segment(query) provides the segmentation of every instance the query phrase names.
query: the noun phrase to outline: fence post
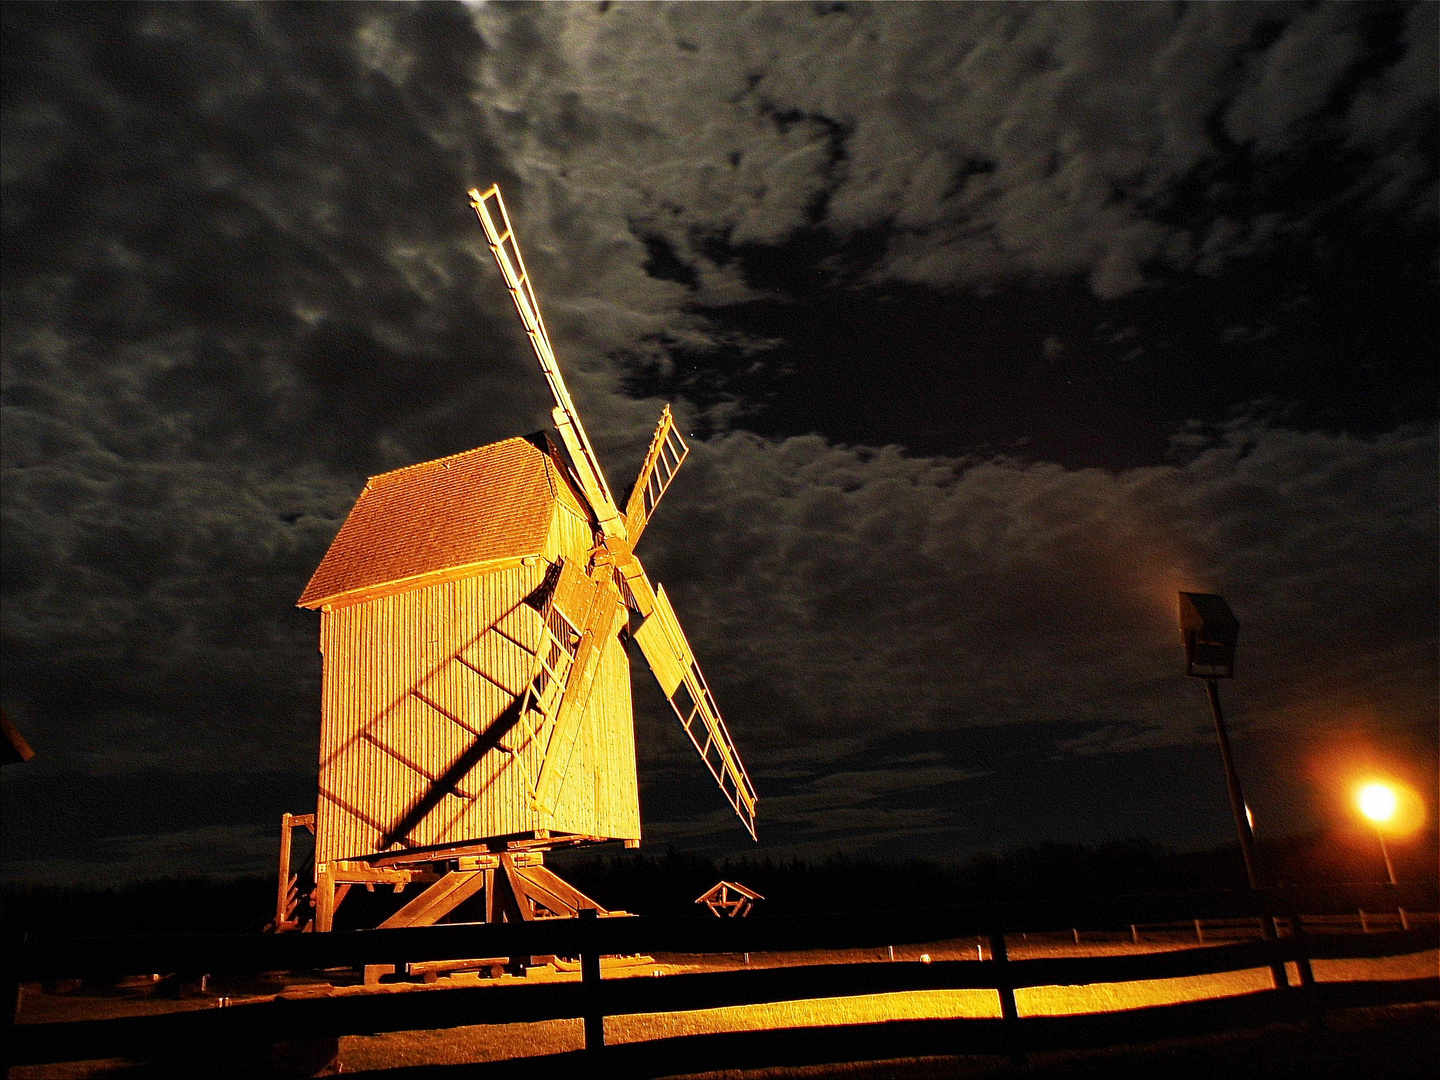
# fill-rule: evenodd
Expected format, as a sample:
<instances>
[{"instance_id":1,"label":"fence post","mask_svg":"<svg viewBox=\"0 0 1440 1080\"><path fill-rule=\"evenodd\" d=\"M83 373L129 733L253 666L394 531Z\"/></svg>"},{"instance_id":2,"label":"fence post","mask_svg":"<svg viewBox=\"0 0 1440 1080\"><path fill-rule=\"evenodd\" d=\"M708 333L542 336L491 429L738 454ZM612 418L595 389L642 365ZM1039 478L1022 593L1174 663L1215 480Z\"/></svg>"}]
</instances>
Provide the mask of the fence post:
<instances>
[{"instance_id":1,"label":"fence post","mask_svg":"<svg viewBox=\"0 0 1440 1080\"><path fill-rule=\"evenodd\" d=\"M1310 959L1308 953L1308 942L1301 916L1293 913L1290 918L1292 940L1294 944L1294 949L1299 980L1301 987L1312 987L1315 982Z\"/></svg>"},{"instance_id":2,"label":"fence post","mask_svg":"<svg viewBox=\"0 0 1440 1080\"><path fill-rule=\"evenodd\" d=\"M0 960L0 988L3 992L3 1003L0 1008L4 1008L3 1047L0 1051L0 1075L8 1076L12 1053L12 1048L15 1044L13 1028L17 1019L22 1000L20 977L21 951L27 936L22 932L6 930L4 937L4 956Z\"/></svg>"},{"instance_id":3,"label":"fence post","mask_svg":"<svg viewBox=\"0 0 1440 1080\"><path fill-rule=\"evenodd\" d=\"M995 966L995 983L1001 1007L1002 1028L1005 1032L1012 1064L1019 1068L1025 1068L1028 1062L1023 1031L1020 1026L1016 1001L1009 966L1008 952L1003 930L995 930L990 933L991 959Z\"/></svg>"},{"instance_id":4,"label":"fence post","mask_svg":"<svg viewBox=\"0 0 1440 1080\"><path fill-rule=\"evenodd\" d=\"M1260 925L1262 940L1269 942L1272 950L1272 959L1270 966L1274 987L1278 990L1285 990L1290 988L1287 966L1279 944L1279 935L1276 921L1269 912L1267 905L1260 916Z\"/></svg>"},{"instance_id":5,"label":"fence post","mask_svg":"<svg viewBox=\"0 0 1440 1080\"><path fill-rule=\"evenodd\" d=\"M583 997L584 1044L588 1054L597 1055L604 1049L604 1018L601 982L600 955L596 932L599 915L593 907L578 911L578 916L581 921L581 970Z\"/></svg>"},{"instance_id":6,"label":"fence post","mask_svg":"<svg viewBox=\"0 0 1440 1080\"><path fill-rule=\"evenodd\" d=\"M1297 913L1291 915L1291 933L1301 991L1305 998L1305 1006L1309 1014L1308 1022L1311 1036L1318 1035L1325 1030L1325 1017L1322 1000L1316 986L1309 954L1309 944L1301 916Z\"/></svg>"}]
</instances>

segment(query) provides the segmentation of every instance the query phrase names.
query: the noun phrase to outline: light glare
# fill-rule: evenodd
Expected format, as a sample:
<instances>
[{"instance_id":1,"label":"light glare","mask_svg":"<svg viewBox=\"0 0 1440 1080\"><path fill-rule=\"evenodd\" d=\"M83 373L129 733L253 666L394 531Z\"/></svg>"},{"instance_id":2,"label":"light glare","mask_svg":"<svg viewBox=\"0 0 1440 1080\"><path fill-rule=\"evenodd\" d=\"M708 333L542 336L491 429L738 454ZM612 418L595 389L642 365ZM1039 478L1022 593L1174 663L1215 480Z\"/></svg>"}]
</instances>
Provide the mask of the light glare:
<instances>
[{"instance_id":1,"label":"light glare","mask_svg":"<svg viewBox=\"0 0 1440 1080\"><path fill-rule=\"evenodd\" d=\"M1398 799L1394 790L1388 786L1380 783L1370 783L1361 788L1358 794L1358 804L1362 813L1373 822L1380 823L1388 822L1395 814L1398 804Z\"/></svg>"}]
</instances>

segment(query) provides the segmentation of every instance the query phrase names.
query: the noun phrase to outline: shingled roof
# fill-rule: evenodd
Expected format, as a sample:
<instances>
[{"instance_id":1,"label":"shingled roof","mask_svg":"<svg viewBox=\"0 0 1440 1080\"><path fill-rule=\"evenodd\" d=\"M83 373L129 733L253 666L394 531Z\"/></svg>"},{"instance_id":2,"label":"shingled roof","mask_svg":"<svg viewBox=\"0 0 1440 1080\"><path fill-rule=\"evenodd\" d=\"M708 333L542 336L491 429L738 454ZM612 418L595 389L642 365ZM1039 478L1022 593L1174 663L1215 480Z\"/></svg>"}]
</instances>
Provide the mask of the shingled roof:
<instances>
[{"instance_id":1,"label":"shingled roof","mask_svg":"<svg viewBox=\"0 0 1440 1080\"><path fill-rule=\"evenodd\" d=\"M306 609L420 585L428 579L500 559L539 554L546 540L557 498L585 516L553 442L513 437L466 452L371 477L297 603Z\"/></svg>"}]
</instances>

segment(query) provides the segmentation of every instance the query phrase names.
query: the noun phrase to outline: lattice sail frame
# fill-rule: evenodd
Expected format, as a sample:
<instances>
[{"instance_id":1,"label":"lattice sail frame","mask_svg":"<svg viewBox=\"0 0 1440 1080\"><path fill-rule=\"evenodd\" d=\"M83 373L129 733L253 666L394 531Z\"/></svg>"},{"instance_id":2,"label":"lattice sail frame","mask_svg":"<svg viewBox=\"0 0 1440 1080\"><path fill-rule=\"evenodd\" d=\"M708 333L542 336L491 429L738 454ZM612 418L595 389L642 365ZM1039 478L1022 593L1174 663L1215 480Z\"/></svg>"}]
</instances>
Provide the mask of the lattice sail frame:
<instances>
[{"instance_id":1,"label":"lattice sail frame","mask_svg":"<svg viewBox=\"0 0 1440 1080\"><path fill-rule=\"evenodd\" d=\"M755 837L756 792L667 598L653 586L632 549L688 451L666 406L624 515L619 512L562 375L498 184L484 191L471 190L470 199L556 402L553 415L583 493L602 535L593 561L614 567L616 584L625 601L643 619L634 636L685 730L722 792L751 835ZM682 685L690 700L676 700Z\"/></svg>"},{"instance_id":2,"label":"lattice sail frame","mask_svg":"<svg viewBox=\"0 0 1440 1080\"><path fill-rule=\"evenodd\" d=\"M498 741L497 748L508 755L524 775L533 800L536 795L543 758L533 770L525 760L524 751L531 747L543 748L542 754L548 751L568 682L573 669L580 638L579 629L553 604L553 589L540 611L541 635L521 702L516 728L521 736L508 746L505 737Z\"/></svg>"},{"instance_id":3,"label":"lattice sail frame","mask_svg":"<svg viewBox=\"0 0 1440 1080\"><path fill-rule=\"evenodd\" d=\"M635 631L635 638L684 730L725 797L753 837L755 833L755 810L758 799L745 767L739 756L662 585L657 591L655 611Z\"/></svg>"},{"instance_id":4,"label":"lattice sail frame","mask_svg":"<svg viewBox=\"0 0 1440 1080\"><path fill-rule=\"evenodd\" d=\"M670 408L666 404L626 508L625 517L628 540L633 548L655 509L689 452L689 448L674 423Z\"/></svg>"}]
</instances>

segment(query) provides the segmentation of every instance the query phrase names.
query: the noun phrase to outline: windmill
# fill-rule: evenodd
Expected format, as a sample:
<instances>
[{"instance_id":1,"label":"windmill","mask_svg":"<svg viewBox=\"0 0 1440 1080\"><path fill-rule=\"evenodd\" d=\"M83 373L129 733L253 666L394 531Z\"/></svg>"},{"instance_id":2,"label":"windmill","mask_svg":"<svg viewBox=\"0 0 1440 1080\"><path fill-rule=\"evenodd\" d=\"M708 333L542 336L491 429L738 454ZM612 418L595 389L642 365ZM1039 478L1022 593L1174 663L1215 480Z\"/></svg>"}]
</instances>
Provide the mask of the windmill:
<instances>
[{"instance_id":1,"label":"windmill","mask_svg":"<svg viewBox=\"0 0 1440 1080\"><path fill-rule=\"evenodd\" d=\"M331 930L335 909L354 885L428 886L381 926L427 926L482 893L487 922L563 917L598 905L542 865L546 851L613 840L638 848L641 834L626 640L634 641L724 797L753 838L757 796L663 587L654 584L633 550L689 450L666 406L623 511L614 499L560 370L499 188L470 198L553 396L559 446L546 434L507 440L370 478L298 602L320 612L324 674L318 811L284 817L276 929L302 928L298 877L290 868L291 831L302 826L315 834L314 931Z\"/></svg>"}]
</instances>

